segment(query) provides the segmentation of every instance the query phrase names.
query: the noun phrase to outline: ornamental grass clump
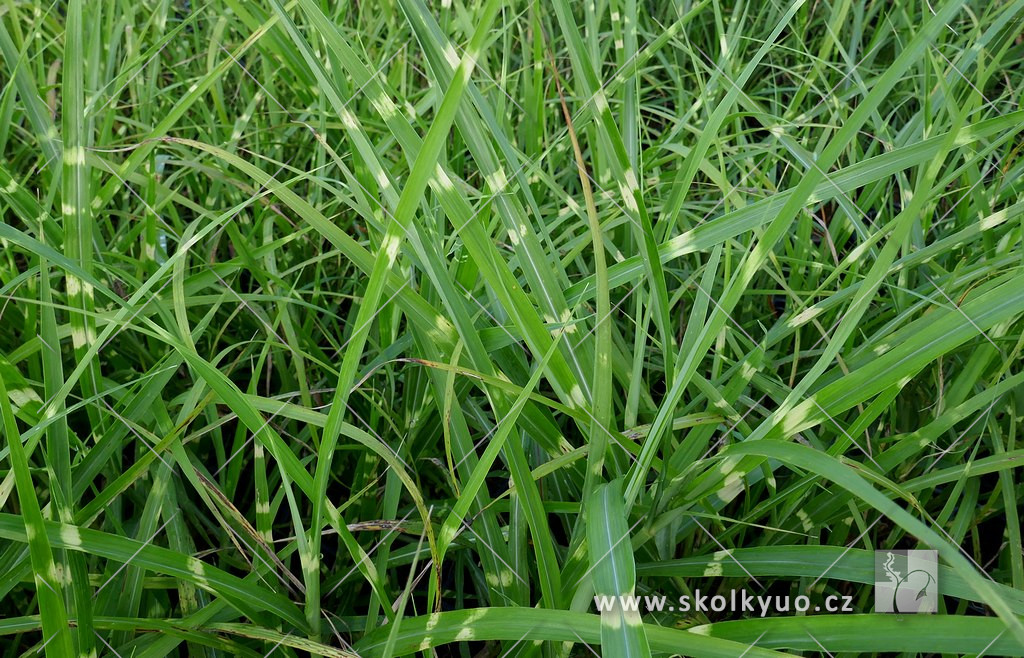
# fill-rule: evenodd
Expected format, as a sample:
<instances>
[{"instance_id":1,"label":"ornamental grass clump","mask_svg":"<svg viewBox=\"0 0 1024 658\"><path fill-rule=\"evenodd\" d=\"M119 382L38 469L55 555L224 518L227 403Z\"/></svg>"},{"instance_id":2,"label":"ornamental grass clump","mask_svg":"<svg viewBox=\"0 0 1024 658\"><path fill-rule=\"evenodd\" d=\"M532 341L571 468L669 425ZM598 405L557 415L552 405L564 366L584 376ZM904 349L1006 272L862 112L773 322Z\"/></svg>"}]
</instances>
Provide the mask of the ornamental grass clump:
<instances>
[{"instance_id":1,"label":"ornamental grass clump","mask_svg":"<svg viewBox=\"0 0 1024 658\"><path fill-rule=\"evenodd\" d=\"M720 2L397 2L13 0L0 8L0 427L0 656L439 656L443 657L1024 655L1024 599L1019 438L1024 389L1024 147L1024 0Z\"/></svg>"}]
</instances>

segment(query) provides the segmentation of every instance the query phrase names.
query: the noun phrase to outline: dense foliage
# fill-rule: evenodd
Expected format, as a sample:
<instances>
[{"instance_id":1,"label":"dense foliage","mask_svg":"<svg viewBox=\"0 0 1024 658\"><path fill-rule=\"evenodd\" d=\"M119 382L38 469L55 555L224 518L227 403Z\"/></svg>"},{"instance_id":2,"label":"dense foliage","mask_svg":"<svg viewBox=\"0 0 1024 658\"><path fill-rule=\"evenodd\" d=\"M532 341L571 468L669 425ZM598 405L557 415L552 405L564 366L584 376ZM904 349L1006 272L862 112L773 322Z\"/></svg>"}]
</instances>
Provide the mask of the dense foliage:
<instances>
[{"instance_id":1,"label":"dense foliage","mask_svg":"<svg viewBox=\"0 0 1024 658\"><path fill-rule=\"evenodd\" d=\"M3 655L227 656L698 656L1024 654L1024 561L1020 531L1024 337L1024 110L1024 1L902 0L479 2L264 0L11 0L0 5L0 417L0 650ZM594 595L720 593L741 587L762 595L849 596L856 613L597 612ZM937 549L940 608L936 615L873 614L874 549Z\"/></svg>"}]
</instances>

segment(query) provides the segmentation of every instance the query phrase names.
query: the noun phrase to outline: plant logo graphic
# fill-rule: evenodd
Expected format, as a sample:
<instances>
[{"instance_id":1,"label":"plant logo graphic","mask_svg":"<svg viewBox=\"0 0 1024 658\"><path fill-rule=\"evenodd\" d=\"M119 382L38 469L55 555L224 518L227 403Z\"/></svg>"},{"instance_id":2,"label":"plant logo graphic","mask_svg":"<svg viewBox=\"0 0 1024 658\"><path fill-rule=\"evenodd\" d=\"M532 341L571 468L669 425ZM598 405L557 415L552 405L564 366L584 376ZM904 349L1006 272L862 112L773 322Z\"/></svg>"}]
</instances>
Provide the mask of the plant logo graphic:
<instances>
[{"instance_id":1,"label":"plant logo graphic","mask_svg":"<svg viewBox=\"0 0 1024 658\"><path fill-rule=\"evenodd\" d=\"M932 613L936 611L938 600L937 573L937 552L933 550L875 550L875 612L900 613Z\"/></svg>"}]
</instances>

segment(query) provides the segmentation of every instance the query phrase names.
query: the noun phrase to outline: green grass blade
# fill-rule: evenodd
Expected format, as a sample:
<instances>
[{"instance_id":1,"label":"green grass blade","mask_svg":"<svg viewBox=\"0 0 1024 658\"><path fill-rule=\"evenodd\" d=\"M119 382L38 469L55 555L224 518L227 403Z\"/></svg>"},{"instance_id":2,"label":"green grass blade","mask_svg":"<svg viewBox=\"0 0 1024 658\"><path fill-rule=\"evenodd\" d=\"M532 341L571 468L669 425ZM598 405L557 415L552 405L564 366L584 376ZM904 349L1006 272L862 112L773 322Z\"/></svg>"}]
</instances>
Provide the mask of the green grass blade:
<instances>
[{"instance_id":1,"label":"green grass blade","mask_svg":"<svg viewBox=\"0 0 1024 658\"><path fill-rule=\"evenodd\" d=\"M626 511L623 504L621 480L598 486L586 501L586 524L591 576L596 597L632 597L635 591L636 575ZM601 642L603 649L610 654L627 658L649 657L651 652L640 615L636 610L628 610L618 598L611 610L607 609L601 611Z\"/></svg>"},{"instance_id":2,"label":"green grass blade","mask_svg":"<svg viewBox=\"0 0 1024 658\"><path fill-rule=\"evenodd\" d=\"M64 602L64 593L68 578L63 570L58 571L53 555L33 483L28 461L17 426L6 387L0 377L0 412L2 416L5 438L10 450L9 458L16 482L21 512L21 517L10 517L11 524L22 540L28 543L41 620L43 635L42 641L47 648L47 656L69 657L74 655L71 631Z\"/></svg>"},{"instance_id":3,"label":"green grass blade","mask_svg":"<svg viewBox=\"0 0 1024 658\"><path fill-rule=\"evenodd\" d=\"M496 639L570 642L597 645L601 640L601 625L599 616L576 612L523 609L515 610L495 608L487 608L438 613L404 620L395 645L395 652L399 655L459 641ZM651 625L645 628L654 651L669 653L683 653L711 658L734 658L738 655L767 658L790 655L762 648L704 636L699 634ZM386 640L385 628L368 636L354 647L359 653L367 658L379 656Z\"/></svg>"}]
</instances>

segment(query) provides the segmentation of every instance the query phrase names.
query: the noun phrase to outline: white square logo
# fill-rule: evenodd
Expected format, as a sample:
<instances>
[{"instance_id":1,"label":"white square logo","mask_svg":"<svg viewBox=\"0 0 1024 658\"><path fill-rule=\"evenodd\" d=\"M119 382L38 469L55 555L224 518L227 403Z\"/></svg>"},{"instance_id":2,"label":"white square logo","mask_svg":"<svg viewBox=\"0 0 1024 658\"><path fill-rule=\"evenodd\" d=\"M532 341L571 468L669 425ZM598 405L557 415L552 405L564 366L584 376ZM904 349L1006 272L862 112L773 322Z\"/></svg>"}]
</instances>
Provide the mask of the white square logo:
<instances>
[{"instance_id":1,"label":"white square logo","mask_svg":"<svg viewBox=\"0 0 1024 658\"><path fill-rule=\"evenodd\" d=\"M933 550L894 550L875 550L875 581L874 586L875 612L894 613L933 613L937 611L938 598L937 575L938 568L937 552Z\"/></svg>"}]
</instances>

